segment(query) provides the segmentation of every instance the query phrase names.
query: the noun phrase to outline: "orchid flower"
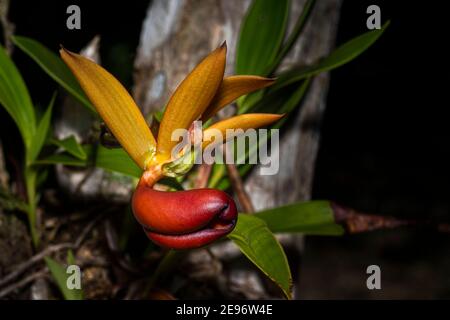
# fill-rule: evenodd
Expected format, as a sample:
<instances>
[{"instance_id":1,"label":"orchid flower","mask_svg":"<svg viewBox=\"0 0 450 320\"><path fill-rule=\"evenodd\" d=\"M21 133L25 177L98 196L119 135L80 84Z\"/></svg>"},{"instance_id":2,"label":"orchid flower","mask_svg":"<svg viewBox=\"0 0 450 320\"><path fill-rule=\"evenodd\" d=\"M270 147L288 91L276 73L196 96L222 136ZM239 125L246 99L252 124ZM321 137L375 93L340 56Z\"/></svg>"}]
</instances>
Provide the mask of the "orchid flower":
<instances>
[{"instance_id":1,"label":"orchid flower","mask_svg":"<svg viewBox=\"0 0 450 320\"><path fill-rule=\"evenodd\" d=\"M221 191L208 188L173 192L153 190L155 183L163 177L185 174L192 166L179 170L178 161L185 155L184 151L174 156L171 152L178 142L171 139L174 129L189 129L195 120L207 121L220 110L241 96L271 85L275 80L257 76L244 75L224 77L227 47L225 42L201 61L180 84L168 101L156 140L138 107L124 87L106 70L89 59L62 48L60 52L63 61L67 64L101 117L124 149L143 171L142 176L132 197L132 206L135 217L151 240L162 246L177 249L186 249L204 246L230 233L237 223L237 210L233 198ZM224 132L228 129L244 129L266 126L280 119L283 115L273 114L243 114L217 122L202 132L204 136L211 135L212 129ZM206 147L208 143L203 143L202 148Z\"/></svg>"}]
</instances>

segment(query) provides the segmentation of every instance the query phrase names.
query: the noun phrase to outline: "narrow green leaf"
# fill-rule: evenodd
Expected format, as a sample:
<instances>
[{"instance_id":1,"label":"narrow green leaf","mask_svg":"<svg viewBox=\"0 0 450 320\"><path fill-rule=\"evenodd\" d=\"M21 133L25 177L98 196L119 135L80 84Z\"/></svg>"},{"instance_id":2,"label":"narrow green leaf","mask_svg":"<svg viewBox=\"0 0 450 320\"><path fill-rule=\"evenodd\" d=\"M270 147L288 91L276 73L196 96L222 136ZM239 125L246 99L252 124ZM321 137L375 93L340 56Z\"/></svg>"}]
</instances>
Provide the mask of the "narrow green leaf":
<instances>
[{"instance_id":1,"label":"narrow green leaf","mask_svg":"<svg viewBox=\"0 0 450 320\"><path fill-rule=\"evenodd\" d=\"M15 122L23 139L24 144L27 149L30 145L36 130L35 114L30 96L26 86L18 70L2 46L0 46L0 102Z\"/></svg>"},{"instance_id":2,"label":"narrow green leaf","mask_svg":"<svg viewBox=\"0 0 450 320\"><path fill-rule=\"evenodd\" d=\"M67 252L67 264L70 265L74 265L75 263L75 258L72 250L70 248Z\"/></svg>"},{"instance_id":3,"label":"narrow green leaf","mask_svg":"<svg viewBox=\"0 0 450 320\"><path fill-rule=\"evenodd\" d=\"M122 148L109 149L102 146L95 147L88 145L90 146L83 146L83 149L86 155L86 159L84 160L75 157L67 153L58 153L42 159L35 161L35 164L41 165L50 164L62 164L70 166L79 166L83 167L89 165L89 159L95 159L95 166L107 170L124 174L129 176L138 178L142 175L142 171Z\"/></svg>"},{"instance_id":4,"label":"narrow green leaf","mask_svg":"<svg viewBox=\"0 0 450 320\"><path fill-rule=\"evenodd\" d=\"M254 216L239 213L238 222L233 232L228 236L239 248L244 255L252 262L267 276L279 286L287 298L291 300L292 279L290 270L286 256L280 244L262 220Z\"/></svg>"},{"instance_id":5,"label":"narrow green leaf","mask_svg":"<svg viewBox=\"0 0 450 320\"><path fill-rule=\"evenodd\" d=\"M81 300L83 299L82 295L82 291L79 289L69 289L67 285L67 280L70 275L66 273L66 268L62 265L49 257L45 257L45 261L58 287L66 300Z\"/></svg>"},{"instance_id":6,"label":"narrow green leaf","mask_svg":"<svg viewBox=\"0 0 450 320\"><path fill-rule=\"evenodd\" d=\"M237 113L240 114L248 113L251 108L256 104L262 100L264 96L264 94L267 90L267 88L251 93L241 97L237 100L238 109L237 107Z\"/></svg>"},{"instance_id":7,"label":"narrow green leaf","mask_svg":"<svg viewBox=\"0 0 450 320\"><path fill-rule=\"evenodd\" d=\"M365 33L347 42L339 47L326 57L313 66L294 68L281 74L280 75L276 83L271 87L269 91L274 91L293 83L323 72L330 71L351 61L361 54L377 41L389 25L389 21L384 24L382 28L378 30L373 30Z\"/></svg>"},{"instance_id":8,"label":"narrow green leaf","mask_svg":"<svg viewBox=\"0 0 450 320\"><path fill-rule=\"evenodd\" d=\"M67 252L67 265L76 265L76 262L75 257L72 250L70 248ZM73 289L70 291L74 291L77 298L76 300L82 300L83 298L83 290L81 289Z\"/></svg>"},{"instance_id":9,"label":"narrow green leaf","mask_svg":"<svg viewBox=\"0 0 450 320\"><path fill-rule=\"evenodd\" d=\"M33 137L32 143L28 149L27 156L27 163L30 164L36 159L43 146L49 131L52 113L53 108L56 96L56 92L52 97L46 111L41 119L37 128L36 134Z\"/></svg>"},{"instance_id":10,"label":"narrow green leaf","mask_svg":"<svg viewBox=\"0 0 450 320\"><path fill-rule=\"evenodd\" d=\"M245 105L245 108L242 113L248 113L246 112L257 113L288 113L292 111L299 105L303 98L309 87L310 82L310 78L305 79L305 80L298 82L292 84L275 91L272 91L266 94L263 99L252 105ZM277 122L279 129L280 125L278 123L283 123L288 117L284 117L282 122Z\"/></svg>"},{"instance_id":11,"label":"narrow green leaf","mask_svg":"<svg viewBox=\"0 0 450 320\"><path fill-rule=\"evenodd\" d=\"M95 109L87 98L73 75L69 69L57 55L37 41L23 36L15 36L11 38L15 44L24 52L29 56L52 78L85 106L93 112L95 112Z\"/></svg>"},{"instance_id":12,"label":"narrow green leaf","mask_svg":"<svg viewBox=\"0 0 450 320\"><path fill-rule=\"evenodd\" d=\"M329 201L311 201L307 202L296 203L259 212L254 215L265 221L270 230L275 233L283 232L294 233L300 233L312 235L342 235L344 231L343 227L335 222L334 214L330 205Z\"/></svg>"},{"instance_id":13,"label":"narrow green leaf","mask_svg":"<svg viewBox=\"0 0 450 320\"><path fill-rule=\"evenodd\" d=\"M279 51L272 63L267 67L264 74L269 75L274 72L295 43L303 30L306 23L308 19L316 1L314 0L307 0L299 17L294 28L288 38L286 42ZM238 99L238 114L247 113L256 104L261 101L266 90L260 90L260 91L249 94ZM267 99L262 100L264 101Z\"/></svg>"},{"instance_id":14,"label":"narrow green leaf","mask_svg":"<svg viewBox=\"0 0 450 320\"><path fill-rule=\"evenodd\" d=\"M236 62L236 74L249 74L265 76L267 67L271 65L279 52L282 43L284 38L289 14L289 0L280 0L276 1L270 0L254 0L242 22L239 39L237 47Z\"/></svg>"},{"instance_id":15,"label":"narrow green leaf","mask_svg":"<svg viewBox=\"0 0 450 320\"><path fill-rule=\"evenodd\" d=\"M307 0L299 17L293 29L286 42L283 46L279 53L276 57L271 65L267 69L267 74L274 72L283 59L289 52L292 47L295 43L303 30L306 23L315 4L316 0Z\"/></svg>"},{"instance_id":16,"label":"narrow green leaf","mask_svg":"<svg viewBox=\"0 0 450 320\"><path fill-rule=\"evenodd\" d=\"M81 145L79 144L74 136L70 136L62 140L53 139L52 138L51 143L59 147L60 147L75 157L81 160L86 160L87 156L85 151Z\"/></svg>"},{"instance_id":17,"label":"narrow green leaf","mask_svg":"<svg viewBox=\"0 0 450 320\"><path fill-rule=\"evenodd\" d=\"M221 190L226 190L230 188L231 187L231 183L227 175L226 177L224 172L221 178L221 179L217 181L214 185L208 186L214 188ZM247 164L239 165L238 167L238 171L240 176L243 177L254 167L254 164L250 164L246 163Z\"/></svg>"},{"instance_id":18,"label":"narrow green leaf","mask_svg":"<svg viewBox=\"0 0 450 320\"><path fill-rule=\"evenodd\" d=\"M61 164L71 166L75 166L82 167L87 166L87 161L76 158L71 155L67 153L57 153L50 156L40 159L37 160L33 163L36 165L52 165Z\"/></svg>"},{"instance_id":19,"label":"narrow green leaf","mask_svg":"<svg viewBox=\"0 0 450 320\"><path fill-rule=\"evenodd\" d=\"M225 164L215 163L213 165L211 174L208 183L208 188L217 188L217 186L225 175L226 173L226 168ZM220 190L224 190L226 189L222 189Z\"/></svg>"},{"instance_id":20,"label":"narrow green leaf","mask_svg":"<svg viewBox=\"0 0 450 320\"><path fill-rule=\"evenodd\" d=\"M299 107L309 87L311 80L311 78L306 78L301 84L297 86L296 90L294 92L287 100L277 111L279 113L288 113L292 112L295 108ZM285 117L282 119L274 125L274 128L280 128L284 122L285 120L286 122L287 117Z\"/></svg>"}]
</instances>

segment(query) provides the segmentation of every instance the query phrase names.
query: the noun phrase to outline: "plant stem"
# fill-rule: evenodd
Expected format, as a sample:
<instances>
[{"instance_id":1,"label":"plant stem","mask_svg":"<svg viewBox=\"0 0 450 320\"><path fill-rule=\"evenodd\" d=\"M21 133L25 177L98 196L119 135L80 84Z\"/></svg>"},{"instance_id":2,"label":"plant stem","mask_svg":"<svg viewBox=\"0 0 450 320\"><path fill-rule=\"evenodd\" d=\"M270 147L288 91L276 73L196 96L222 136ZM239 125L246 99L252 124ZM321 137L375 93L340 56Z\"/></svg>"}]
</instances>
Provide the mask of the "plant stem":
<instances>
[{"instance_id":1,"label":"plant stem","mask_svg":"<svg viewBox=\"0 0 450 320\"><path fill-rule=\"evenodd\" d=\"M138 187L144 185L148 187L153 187L155 183L163 177L162 171L162 167L160 165L156 166L152 166L147 169L143 173L139 181L138 186Z\"/></svg>"},{"instance_id":2,"label":"plant stem","mask_svg":"<svg viewBox=\"0 0 450 320\"><path fill-rule=\"evenodd\" d=\"M24 171L25 172L24 176L25 182L28 206L27 212L30 230L33 244L36 249L39 244L39 234L36 223L36 189L35 191L36 185L36 178L37 174L36 171L28 166L27 165Z\"/></svg>"},{"instance_id":3,"label":"plant stem","mask_svg":"<svg viewBox=\"0 0 450 320\"><path fill-rule=\"evenodd\" d=\"M267 68L266 73L269 75L273 73L281 62L283 58L287 55L294 44L303 30L305 25L308 20L310 14L315 3L315 0L308 0L305 4L303 8L302 12L297 21L295 26L284 45L272 64Z\"/></svg>"},{"instance_id":4,"label":"plant stem","mask_svg":"<svg viewBox=\"0 0 450 320\"><path fill-rule=\"evenodd\" d=\"M4 289L0 290L0 299L4 297L10 293L21 288L39 278L46 276L48 272L48 268L44 268L40 270L36 272L35 272L19 281L19 282L12 284Z\"/></svg>"}]
</instances>

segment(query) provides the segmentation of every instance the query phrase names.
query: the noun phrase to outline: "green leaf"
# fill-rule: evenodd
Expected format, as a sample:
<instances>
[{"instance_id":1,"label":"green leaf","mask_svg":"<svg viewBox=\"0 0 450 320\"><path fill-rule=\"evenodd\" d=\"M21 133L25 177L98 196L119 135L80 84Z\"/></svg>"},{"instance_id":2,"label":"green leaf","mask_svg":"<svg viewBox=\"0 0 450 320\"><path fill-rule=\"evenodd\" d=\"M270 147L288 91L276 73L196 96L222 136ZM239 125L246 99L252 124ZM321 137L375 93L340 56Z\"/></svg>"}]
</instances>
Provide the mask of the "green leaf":
<instances>
[{"instance_id":1,"label":"green leaf","mask_svg":"<svg viewBox=\"0 0 450 320\"><path fill-rule=\"evenodd\" d=\"M267 74L274 72L283 59L289 52L292 47L295 43L303 30L306 23L315 4L316 0L307 0L303 7L302 13L300 15L293 29L286 42L283 46L280 52L274 60L272 64L267 68Z\"/></svg>"},{"instance_id":2,"label":"green leaf","mask_svg":"<svg viewBox=\"0 0 450 320\"><path fill-rule=\"evenodd\" d=\"M82 291L79 289L69 289L67 286L67 280L70 275L66 273L66 269L65 267L49 257L45 257L45 261L55 281L61 292L66 300L81 300L83 299L82 295Z\"/></svg>"},{"instance_id":3,"label":"green leaf","mask_svg":"<svg viewBox=\"0 0 450 320\"><path fill-rule=\"evenodd\" d=\"M299 17L294 28L288 38L286 42L280 50L271 64L267 66L266 71L263 73L268 76L274 72L295 43L303 30L306 23L308 19L316 1L314 0L307 0ZM238 106L238 114L247 113L257 103L261 101L265 101L266 99L262 100L265 90L260 90L258 91L239 98L237 102Z\"/></svg>"},{"instance_id":4,"label":"green leaf","mask_svg":"<svg viewBox=\"0 0 450 320\"><path fill-rule=\"evenodd\" d=\"M68 265L72 265L76 264L75 262L75 258L72 250L70 248L67 252L67 263Z\"/></svg>"},{"instance_id":5,"label":"green leaf","mask_svg":"<svg viewBox=\"0 0 450 320\"><path fill-rule=\"evenodd\" d=\"M26 163L30 164L36 159L43 146L49 131L50 124L53 107L56 96L56 92L52 97L48 107L46 111L41 119L37 128L36 134L34 136L31 144L28 150L27 155L28 158Z\"/></svg>"},{"instance_id":6,"label":"green leaf","mask_svg":"<svg viewBox=\"0 0 450 320\"><path fill-rule=\"evenodd\" d=\"M254 216L239 213L238 222L233 232L228 236L239 248L244 255L252 262L267 276L279 286L287 298L291 300L292 279L291 274L286 256L280 244L262 220Z\"/></svg>"},{"instance_id":7,"label":"green leaf","mask_svg":"<svg viewBox=\"0 0 450 320\"><path fill-rule=\"evenodd\" d=\"M310 82L310 78L292 84L275 91L270 92L265 95L263 99L252 105L244 106L249 109L242 109L243 113L251 112L252 113L288 113L294 110L301 102L309 87ZM276 123L278 129L287 118L285 117Z\"/></svg>"},{"instance_id":8,"label":"green leaf","mask_svg":"<svg viewBox=\"0 0 450 320\"><path fill-rule=\"evenodd\" d=\"M284 102L277 111L279 113L288 113L292 112L295 108L299 106L303 99L308 89L310 84L311 78L307 78L299 85L297 85L295 90L292 95L288 97L287 101ZM285 117L282 119L273 126L273 128L280 128L284 122L287 118L288 117Z\"/></svg>"},{"instance_id":9,"label":"green leaf","mask_svg":"<svg viewBox=\"0 0 450 320\"><path fill-rule=\"evenodd\" d=\"M92 111L95 112L94 108L84 93L73 75L69 69L57 55L37 41L26 37L19 36L15 36L11 38L15 44L24 52L29 56L52 78L85 106Z\"/></svg>"},{"instance_id":10,"label":"green leaf","mask_svg":"<svg viewBox=\"0 0 450 320\"><path fill-rule=\"evenodd\" d=\"M34 164L39 165L50 165L61 164L71 166L77 166L82 167L87 166L87 161L76 158L71 155L67 153L57 153L52 155L35 161Z\"/></svg>"},{"instance_id":11,"label":"green leaf","mask_svg":"<svg viewBox=\"0 0 450 320\"><path fill-rule=\"evenodd\" d=\"M237 113L240 114L248 113L250 109L264 98L264 93L267 91L266 88L246 95L241 97L237 100L238 107L237 109Z\"/></svg>"},{"instance_id":12,"label":"green leaf","mask_svg":"<svg viewBox=\"0 0 450 320\"><path fill-rule=\"evenodd\" d=\"M254 0L242 22L239 39L237 46L236 63L236 74L251 74L264 76L267 72L267 68L273 63L279 51L284 38L289 14L289 0L280 0L276 1L270 0Z\"/></svg>"},{"instance_id":13,"label":"green leaf","mask_svg":"<svg viewBox=\"0 0 450 320\"><path fill-rule=\"evenodd\" d=\"M60 147L75 157L81 160L86 160L87 156L85 151L81 145L79 144L74 136L70 136L62 140L53 139L52 138L51 143L59 147Z\"/></svg>"},{"instance_id":14,"label":"green leaf","mask_svg":"<svg viewBox=\"0 0 450 320\"><path fill-rule=\"evenodd\" d=\"M58 153L42 159L35 161L35 164L41 165L56 164L62 164L70 166L87 166L91 163L89 159L95 159L95 166L107 170L124 174L129 176L138 178L142 175L142 171L125 151L121 148L108 149L100 145L96 146L87 145L82 147L83 151L86 155L86 159L77 158L67 153Z\"/></svg>"},{"instance_id":15,"label":"green leaf","mask_svg":"<svg viewBox=\"0 0 450 320\"><path fill-rule=\"evenodd\" d=\"M32 141L36 128L35 114L30 96L26 86L18 70L2 46L0 46L0 102L12 118L16 124L22 137L25 147L28 148Z\"/></svg>"},{"instance_id":16,"label":"green leaf","mask_svg":"<svg viewBox=\"0 0 450 320\"><path fill-rule=\"evenodd\" d=\"M265 221L270 230L275 233L281 232L292 233L301 233L311 235L342 235L344 231L343 227L335 222L334 214L330 205L329 201L311 201L305 202L296 203L259 212L254 215Z\"/></svg>"},{"instance_id":17,"label":"green leaf","mask_svg":"<svg viewBox=\"0 0 450 320\"><path fill-rule=\"evenodd\" d=\"M218 163L214 163L213 165L211 174L208 183L208 188L217 188L217 186L225 175L226 173L226 165L224 164ZM226 189L222 189L220 190L224 190Z\"/></svg>"},{"instance_id":18,"label":"green leaf","mask_svg":"<svg viewBox=\"0 0 450 320\"><path fill-rule=\"evenodd\" d=\"M378 30L373 30L365 33L347 42L339 47L326 57L314 65L306 67L300 67L292 69L280 75L276 83L271 87L269 91L274 91L293 83L318 74L322 72L329 71L345 64L351 61L361 54L377 41L389 25L389 21L384 24L382 28Z\"/></svg>"},{"instance_id":19,"label":"green leaf","mask_svg":"<svg viewBox=\"0 0 450 320\"><path fill-rule=\"evenodd\" d=\"M134 177L139 178L142 174L142 170L122 148L108 149L100 145L97 150L96 161L96 166L104 169L117 172Z\"/></svg>"},{"instance_id":20,"label":"green leaf","mask_svg":"<svg viewBox=\"0 0 450 320\"><path fill-rule=\"evenodd\" d=\"M231 187L231 183L228 177L226 176L225 175L225 171L220 180L216 180L215 184L212 184L207 187L215 188L221 190L226 190L230 188ZM253 168L254 164L250 164L246 163L247 164L239 165L238 167L238 171L240 176L243 177Z\"/></svg>"},{"instance_id":21,"label":"green leaf","mask_svg":"<svg viewBox=\"0 0 450 320\"><path fill-rule=\"evenodd\" d=\"M157 111L153 113L154 118L155 118L158 123L161 123L164 113L164 110L159 110L161 111Z\"/></svg>"}]
</instances>

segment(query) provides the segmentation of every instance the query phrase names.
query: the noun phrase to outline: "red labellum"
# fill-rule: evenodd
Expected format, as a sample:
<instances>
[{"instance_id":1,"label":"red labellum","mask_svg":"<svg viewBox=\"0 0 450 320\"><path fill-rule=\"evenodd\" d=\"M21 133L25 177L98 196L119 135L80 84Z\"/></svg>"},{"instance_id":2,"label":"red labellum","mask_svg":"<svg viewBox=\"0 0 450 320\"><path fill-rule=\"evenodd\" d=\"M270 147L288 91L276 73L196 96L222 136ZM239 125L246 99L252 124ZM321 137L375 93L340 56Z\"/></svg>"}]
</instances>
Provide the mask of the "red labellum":
<instances>
[{"instance_id":1,"label":"red labellum","mask_svg":"<svg viewBox=\"0 0 450 320\"><path fill-rule=\"evenodd\" d=\"M237 210L233 199L224 192L214 189L200 189L171 192L158 191L149 186L140 182L133 196L132 203L133 211L136 218L143 227L148 237L159 245L175 249L186 249L204 246L228 234L234 229L237 218Z\"/></svg>"}]
</instances>

